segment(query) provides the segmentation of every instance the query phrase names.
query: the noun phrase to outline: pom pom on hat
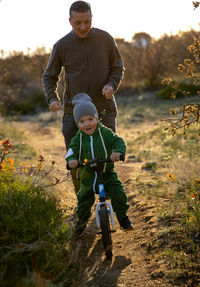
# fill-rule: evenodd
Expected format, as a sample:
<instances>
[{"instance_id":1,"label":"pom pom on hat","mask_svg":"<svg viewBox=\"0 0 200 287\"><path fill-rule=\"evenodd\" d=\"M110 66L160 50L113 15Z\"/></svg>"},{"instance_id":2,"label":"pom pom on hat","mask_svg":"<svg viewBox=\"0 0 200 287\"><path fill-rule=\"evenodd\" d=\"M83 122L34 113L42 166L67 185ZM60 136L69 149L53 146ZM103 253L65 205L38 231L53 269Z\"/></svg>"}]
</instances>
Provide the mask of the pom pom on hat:
<instances>
[{"instance_id":1,"label":"pom pom on hat","mask_svg":"<svg viewBox=\"0 0 200 287\"><path fill-rule=\"evenodd\" d=\"M76 123L77 124L80 118L85 116L90 115L96 117L98 120L98 114L97 110L95 106L92 102L91 98L85 93L79 93L72 99L72 103L74 106L73 113L74 119Z\"/></svg>"}]
</instances>

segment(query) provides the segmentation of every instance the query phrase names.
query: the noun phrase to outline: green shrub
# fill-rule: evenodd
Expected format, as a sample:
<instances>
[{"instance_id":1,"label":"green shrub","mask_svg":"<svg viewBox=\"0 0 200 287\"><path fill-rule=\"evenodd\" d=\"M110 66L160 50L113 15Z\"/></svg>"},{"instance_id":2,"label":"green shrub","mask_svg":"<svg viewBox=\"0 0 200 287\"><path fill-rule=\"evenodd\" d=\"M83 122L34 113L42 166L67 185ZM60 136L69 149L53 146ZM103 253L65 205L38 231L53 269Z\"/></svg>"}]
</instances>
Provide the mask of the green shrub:
<instances>
[{"instance_id":1,"label":"green shrub","mask_svg":"<svg viewBox=\"0 0 200 287\"><path fill-rule=\"evenodd\" d=\"M25 114L34 113L38 111L39 110L47 110L48 108L44 95L40 92L39 91L36 93L30 93L29 97L26 99L22 99L21 101L17 101L12 105L12 109L7 111L7 114ZM21 98L17 99L20 100L20 99Z\"/></svg>"},{"instance_id":2,"label":"green shrub","mask_svg":"<svg viewBox=\"0 0 200 287\"><path fill-rule=\"evenodd\" d=\"M190 93L190 95L195 95L196 93L200 88L200 86L195 85L191 82L187 81L189 82L183 81L185 82L181 82L178 86L179 86L179 89L178 90L169 86L166 87L162 89L157 93L157 97L163 99L170 99L172 93L174 93L176 96L176 98L183 98L184 96L183 92L185 91Z\"/></svg>"},{"instance_id":3,"label":"green shrub","mask_svg":"<svg viewBox=\"0 0 200 287\"><path fill-rule=\"evenodd\" d=\"M66 247L70 240L72 234L68 222L68 218L64 210L60 207L58 199L39 186L38 179L42 165L42 160L36 165L35 170L31 174L31 169L27 172L28 168L23 164L21 168L14 167L14 159L8 159L5 153L6 149L8 150L12 147L7 139L1 142L2 152L0 158L0 269L3 271L0 279L0 286L15 286L17 280L22 276L26 276L28 271L36 270L45 277L54 277L67 269L69 258L68 250ZM37 181L34 181L34 176L37 176Z\"/></svg>"}]
</instances>

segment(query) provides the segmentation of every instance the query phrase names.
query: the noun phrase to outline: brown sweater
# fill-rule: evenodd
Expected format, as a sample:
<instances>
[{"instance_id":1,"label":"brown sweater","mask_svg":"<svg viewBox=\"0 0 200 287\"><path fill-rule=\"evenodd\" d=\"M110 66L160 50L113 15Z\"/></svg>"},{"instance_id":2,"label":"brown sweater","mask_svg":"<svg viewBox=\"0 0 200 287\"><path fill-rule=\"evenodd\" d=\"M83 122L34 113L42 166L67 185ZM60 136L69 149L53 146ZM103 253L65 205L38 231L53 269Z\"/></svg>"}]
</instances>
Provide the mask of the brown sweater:
<instances>
[{"instance_id":1,"label":"brown sweater","mask_svg":"<svg viewBox=\"0 0 200 287\"><path fill-rule=\"evenodd\" d=\"M105 110L112 110L116 109L114 97L110 100L106 100L102 93L102 89L105 84L110 84L113 88L115 93L123 76L124 67L120 55L113 38L106 32L93 27L87 37L83 39L78 37L73 30L57 42L54 46L47 66L42 77L43 88L48 104L60 99L57 92L57 87L58 77L61 71L61 68L64 67L66 88L64 94L64 111L67 113L72 113L73 107L71 102L73 97L78 93L83 92L89 94L97 108L98 112Z\"/></svg>"}]
</instances>

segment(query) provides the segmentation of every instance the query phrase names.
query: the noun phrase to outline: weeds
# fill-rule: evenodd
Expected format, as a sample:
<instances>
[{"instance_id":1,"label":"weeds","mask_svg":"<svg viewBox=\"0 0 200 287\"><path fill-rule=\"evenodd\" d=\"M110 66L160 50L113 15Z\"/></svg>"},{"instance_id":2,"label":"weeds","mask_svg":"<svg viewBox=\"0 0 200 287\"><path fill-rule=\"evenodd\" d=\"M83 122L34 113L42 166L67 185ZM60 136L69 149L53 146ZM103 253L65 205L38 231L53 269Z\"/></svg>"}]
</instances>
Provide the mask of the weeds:
<instances>
[{"instance_id":1,"label":"weeds","mask_svg":"<svg viewBox=\"0 0 200 287\"><path fill-rule=\"evenodd\" d=\"M192 181L185 181L184 183L180 181L176 178L174 174L169 173L168 176L169 180L170 180L175 183L179 187L181 187L184 192L184 196L186 201L187 207L185 211L186 225L189 229L191 232L196 233L195 237L199 237L200 240L200 201L199 203L200 195L200 179L196 179Z\"/></svg>"},{"instance_id":2,"label":"weeds","mask_svg":"<svg viewBox=\"0 0 200 287\"><path fill-rule=\"evenodd\" d=\"M36 164L26 164L23 162L17 167L15 161L10 155L12 151L12 146L8 138L0 142L0 266L2 271L0 279L0 283L4 285L6 282L13 286L20 277L27 274L27 270L39 272L43 276L49 278L56 277L69 267L69 249L66 248L70 241L72 234L72 230L69 225L67 216L64 209L60 207L59 200L50 193L45 191L44 187L50 186L60 183L58 178L55 183L46 185L44 184L53 169L54 161L50 168L46 169L44 165L44 159L41 155Z\"/></svg>"},{"instance_id":3,"label":"weeds","mask_svg":"<svg viewBox=\"0 0 200 287\"><path fill-rule=\"evenodd\" d=\"M147 253L152 263L153 259L159 264L165 261L165 273L164 277L176 285L187 284L183 286L197 286L195 282L199 272L199 247L200 239L199 224L200 206L199 202L200 190L199 169L198 171L199 159L199 143L198 130L195 126L188 129L187 134L177 133L175 137L163 131L163 124L152 125L141 123L141 129L137 134L130 131L138 126L129 124L129 133L124 137L127 138L127 150L131 152L131 156L134 157L134 162L142 168L137 175L133 184L133 190L139 194L137 195L149 204L154 203L157 209L153 211L155 216L152 220L153 224L148 221L144 223L145 228L150 233L152 232L151 238L145 242ZM169 104L168 102L162 112L164 114ZM158 104L157 108L163 108ZM154 108L151 113L155 113ZM157 227L157 232L154 231Z\"/></svg>"}]
</instances>

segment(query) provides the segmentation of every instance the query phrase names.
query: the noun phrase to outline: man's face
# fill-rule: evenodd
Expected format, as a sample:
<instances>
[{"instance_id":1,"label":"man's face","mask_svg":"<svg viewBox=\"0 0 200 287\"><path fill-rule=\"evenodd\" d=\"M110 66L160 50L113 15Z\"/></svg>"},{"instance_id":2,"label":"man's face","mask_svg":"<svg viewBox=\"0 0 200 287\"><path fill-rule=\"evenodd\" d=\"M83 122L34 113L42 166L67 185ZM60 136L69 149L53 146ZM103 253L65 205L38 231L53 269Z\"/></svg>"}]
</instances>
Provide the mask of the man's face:
<instances>
[{"instance_id":1,"label":"man's face","mask_svg":"<svg viewBox=\"0 0 200 287\"><path fill-rule=\"evenodd\" d=\"M82 12L84 13L78 12L72 12L71 19L70 17L69 21L75 33L81 38L86 38L89 33L91 29L92 16L91 15L90 11L86 12Z\"/></svg>"}]
</instances>

